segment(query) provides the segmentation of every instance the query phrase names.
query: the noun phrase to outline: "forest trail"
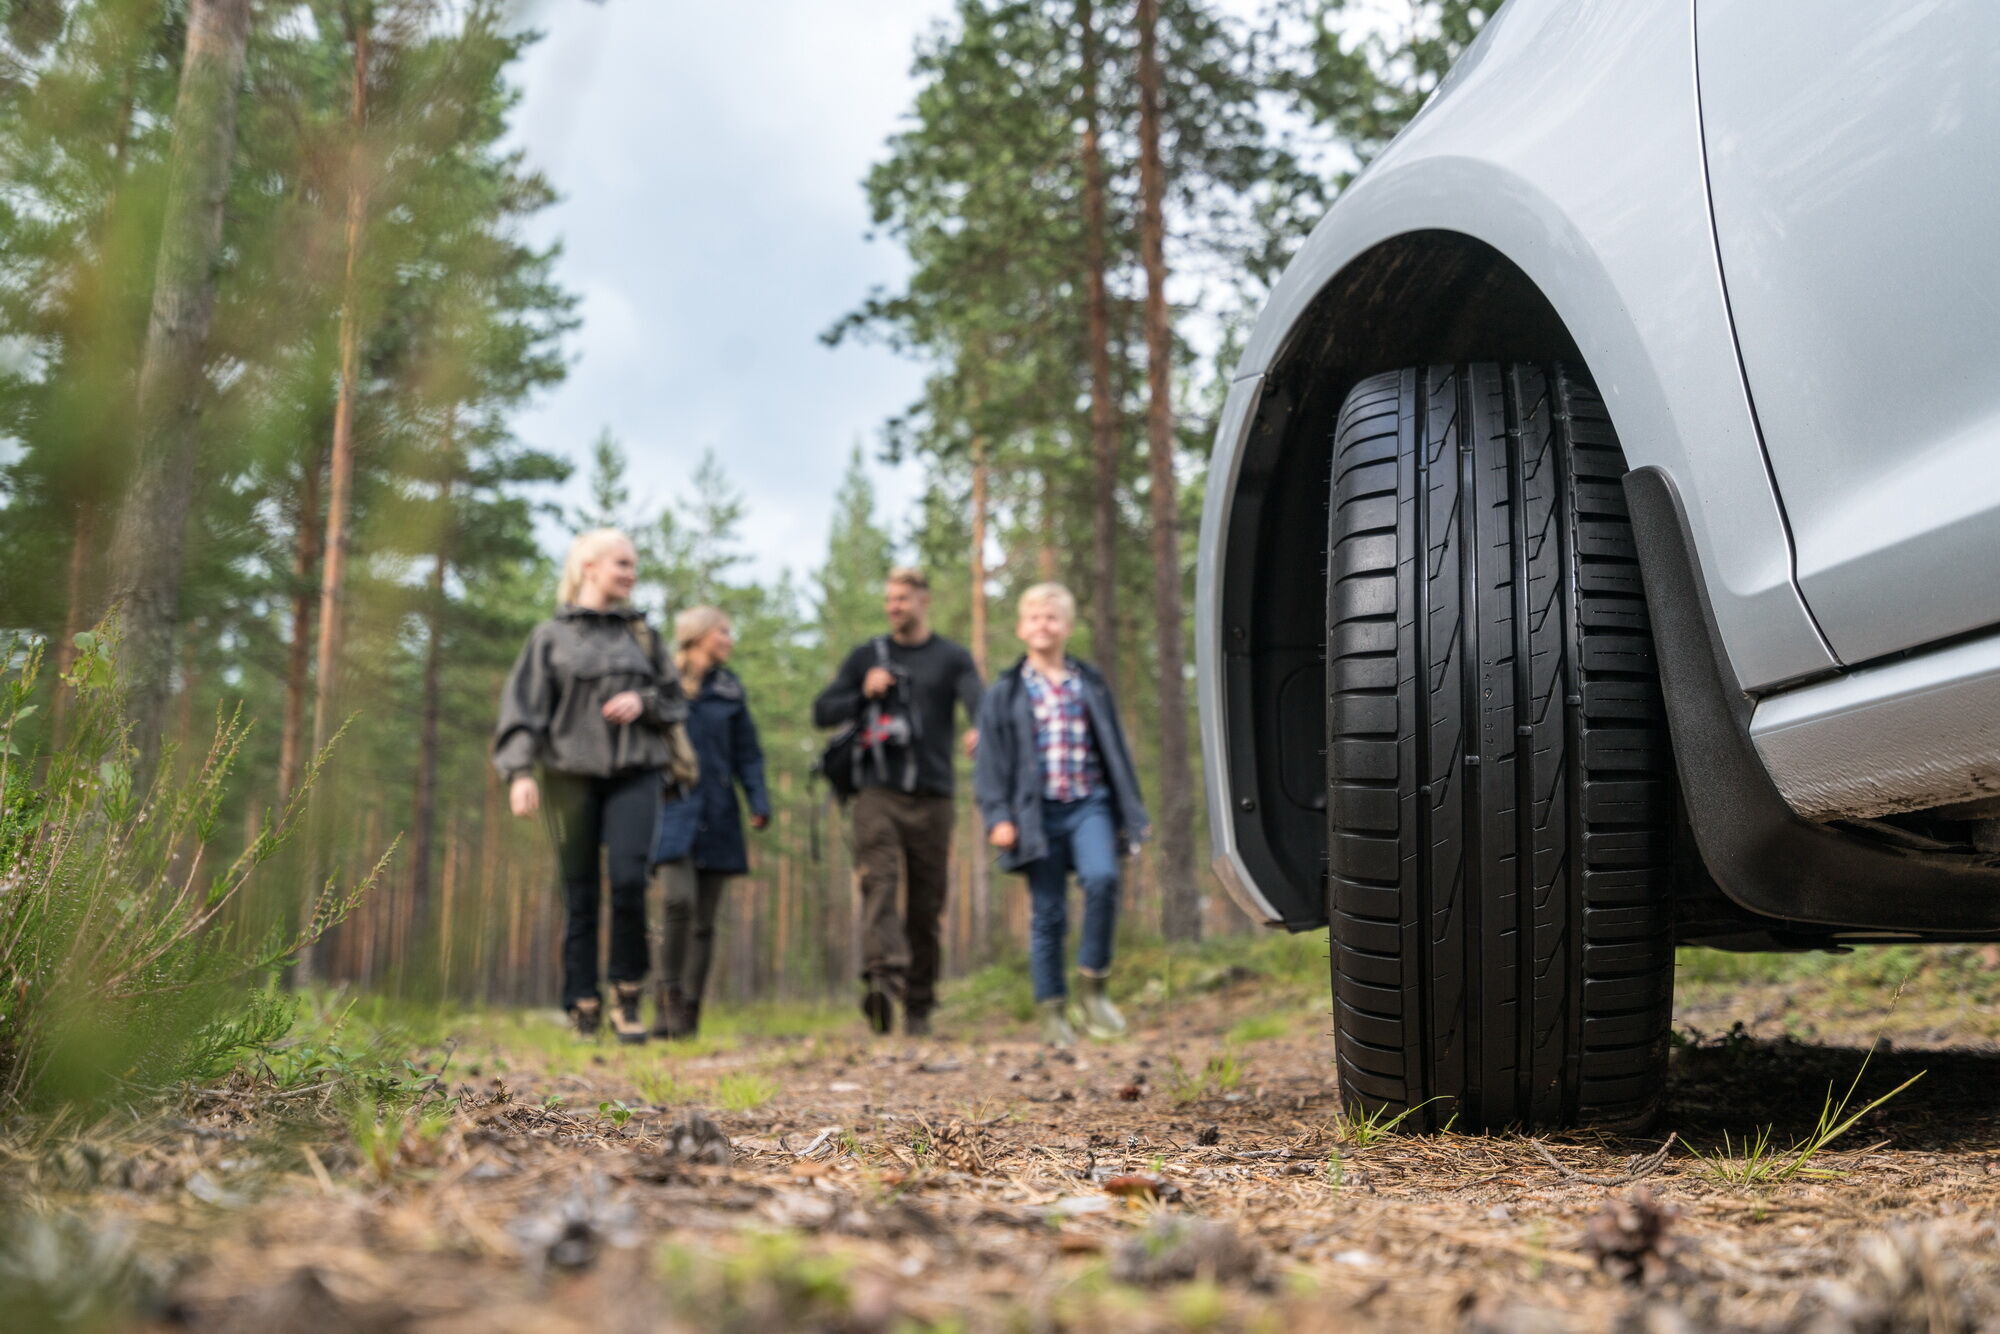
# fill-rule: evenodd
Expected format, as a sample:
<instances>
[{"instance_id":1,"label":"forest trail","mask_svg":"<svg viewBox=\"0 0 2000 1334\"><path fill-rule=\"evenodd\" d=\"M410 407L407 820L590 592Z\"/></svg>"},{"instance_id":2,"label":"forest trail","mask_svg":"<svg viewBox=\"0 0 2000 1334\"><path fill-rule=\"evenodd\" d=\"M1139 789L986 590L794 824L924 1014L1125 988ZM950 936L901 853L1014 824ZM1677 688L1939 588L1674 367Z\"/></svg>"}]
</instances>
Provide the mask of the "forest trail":
<instances>
[{"instance_id":1,"label":"forest trail","mask_svg":"<svg viewBox=\"0 0 2000 1334\"><path fill-rule=\"evenodd\" d=\"M1972 1013L1884 1011L1878 996L1800 997L1788 987L1696 991L1682 1017L1697 1028L1725 1013L1753 1021L1725 1038L1681 1043L1666 1123L1679 1139L1654 1163L1662 1138L1399 1136L1343 1117L1329 1079L1324 1019L1307 1004L1273 1009L1268 987L1223 975L1214 991L1136 1007L1131 1041L1059 1055L1032 1044L1026 1025L995 1017L931 1040L867 1039L845 1015L795 1017L793 1032L631 1048L580 1045L544 1013L476 1016L418 1054L429 1098L379 1126L349 1108L338 1123L301 1111L313 1098L243 1081L204 1094L174 1126L96 1149L89 1209L125 1220L159 1278L158 1329L459 1330L1356 1329L1582 1330L1599 1328L1797 1330L1988 1328L1999 1318L2000 1054L1991 1007ZM1844 1089L1885 1027L1895 1041L1870 1059L1853 1107L1921 1076L1788 1181L1733 1185L1697 1157L1769 1124L1774 1148L1810 1133L1829 1084ZM1872 1304L1964 1303L1966 1324L1866 1324ZM1661 1215L1624 1205L1634 1187L1593 1184L1648 1169ZM697 1108L731 1141L724 1165L687 1129ZM50 1191L72 1148L50 1151L31 1179ZM1782 1035L1805 1011L1816 1015L1809 1041Z\"/></svg>"}]
</instances>

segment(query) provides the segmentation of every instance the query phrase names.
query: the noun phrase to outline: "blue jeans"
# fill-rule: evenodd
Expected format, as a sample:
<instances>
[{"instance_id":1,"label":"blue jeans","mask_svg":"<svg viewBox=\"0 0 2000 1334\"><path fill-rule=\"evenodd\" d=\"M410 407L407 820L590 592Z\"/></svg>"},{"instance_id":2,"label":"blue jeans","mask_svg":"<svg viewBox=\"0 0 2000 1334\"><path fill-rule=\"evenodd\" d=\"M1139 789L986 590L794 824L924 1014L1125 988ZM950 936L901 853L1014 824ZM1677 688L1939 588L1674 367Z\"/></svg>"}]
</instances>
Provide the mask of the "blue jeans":
<instances>
[{"instance_id":1,"label":"blue jeans","mask_svg":"<svg viewBox=\"0 0 2000 1334\"><path fill-rule=\"evenodd\" d=\"M1073 869L1083 891L1084 905L1078 965L1090 973L1103 973L1110 965L1119 898L1119 871L1115 824L1108 793L1101 789L1076 802L1042 801L1042 814L1049 854L1025 868L1032 901L1030 972L1036 1001L1066 996L1067 878Z\"/></svg>"}]
</instances>

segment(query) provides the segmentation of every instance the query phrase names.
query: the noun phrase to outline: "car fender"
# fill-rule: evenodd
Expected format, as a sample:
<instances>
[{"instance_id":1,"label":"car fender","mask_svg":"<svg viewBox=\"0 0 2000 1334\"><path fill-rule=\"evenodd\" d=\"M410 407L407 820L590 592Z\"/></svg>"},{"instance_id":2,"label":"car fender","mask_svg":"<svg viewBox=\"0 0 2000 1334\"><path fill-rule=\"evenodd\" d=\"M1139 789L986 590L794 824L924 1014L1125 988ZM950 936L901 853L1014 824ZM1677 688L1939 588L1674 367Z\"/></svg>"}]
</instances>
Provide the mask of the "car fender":
<instances>
[{"instance_id":1,"label":"car fender","mask_svg":"<svg viewBox=\"0 0 2000 1334\"><path fill-rule=\"evenodd\" d=\"M1456 232L1494 248L1540 290L1580 351L1612 415L1632 468L1659 467L1688 499L1688 518L1720 638L1738 682L1749 691L1837 669L1798 592L1783 514L1761 446L1734 342L1708 204L1695 66L1692 0L1517 0L1503 8L1420 116L1339 198L1277 282L1246 346L1213 452L1198 571L1197 650L1217 870L1248 911L1275 920L1240 852L1244 769L1230 745L1231 592L1255 583L1229 568L1232 524L1256 521L1233 506L1242 459L1258 429L1259 387L1309 346L1301 331L1343 318L1320 300L1341 275L1381 244L1417 231Z\"/></svg>"}]
</instances>

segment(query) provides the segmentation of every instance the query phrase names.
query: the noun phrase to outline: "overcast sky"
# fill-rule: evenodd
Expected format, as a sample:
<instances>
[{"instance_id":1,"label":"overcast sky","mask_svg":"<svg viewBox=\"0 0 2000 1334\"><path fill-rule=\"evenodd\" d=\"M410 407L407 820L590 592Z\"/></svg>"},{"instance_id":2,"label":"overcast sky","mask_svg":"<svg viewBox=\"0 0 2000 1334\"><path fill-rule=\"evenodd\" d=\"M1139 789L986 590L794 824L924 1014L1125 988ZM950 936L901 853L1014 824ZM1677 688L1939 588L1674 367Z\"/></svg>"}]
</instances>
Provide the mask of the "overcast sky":
<instances>
[{"instance_id":1,"label":"overcast sky","mask_svg":"<svg viewBox=\"0 0 2000 1334\"><path fill-rule=\"evenodd\" d=\"M581 460L606 426L628 447L636 498L662 504L680 490L704 449L713 447L748 500L746 540L759 575L817 564L824 550L831 495L856 441L873 460L879 424L917 396L922 369L880 348L821 345L817 335L877 284L897 282L904 270L897 246L864 241L868 220L859 183L914 94L908 71L915 37L949 11L949 0L765 0L744 4L693 4L675 0L547 1L532 16L546 36L525 59L517 136L564 197L537 225L538 234L563 238L560 279L583 298L570 378L518 420L523 439ZM920 485L916 469L873 466L884 511L900 520Z\"/></svg>"}]
</instances>

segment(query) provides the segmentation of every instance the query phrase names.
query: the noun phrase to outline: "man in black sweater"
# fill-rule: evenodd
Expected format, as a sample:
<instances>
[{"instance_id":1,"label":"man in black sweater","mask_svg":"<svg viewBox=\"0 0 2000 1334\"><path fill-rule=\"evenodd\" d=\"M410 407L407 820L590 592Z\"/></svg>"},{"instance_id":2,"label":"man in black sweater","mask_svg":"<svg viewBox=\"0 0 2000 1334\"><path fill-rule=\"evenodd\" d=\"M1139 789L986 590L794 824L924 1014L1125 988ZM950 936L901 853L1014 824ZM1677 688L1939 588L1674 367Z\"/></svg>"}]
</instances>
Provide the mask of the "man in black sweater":
<instances>
[{"instance_id":1,"label":"man in black sweater","mask_svg":"<svg viewBox=\"0 0 2000 1334\"><path fill-rule=\"evenodd\" d=\"M823 729L858 722L871 702L875 751L861 767L860 789L853 802L854 853L861 880L864 1000L861 1007L875 1033L890 1031L893 999L903 1000L906 1033L927 1035L934 1005L953 818L953 764L954 706L962 706L969 720L976 718L984 687L969 651L929 629L929 585L922 571L901 566L887 575L884 608L890 633L861 644L847 656L833 682L814 701L814 722ZM962 747L970 755L978 742L975 728L963 732ZM906 882L906 903L898 913L898 881Z\"/></svg>"}]
</instances>

